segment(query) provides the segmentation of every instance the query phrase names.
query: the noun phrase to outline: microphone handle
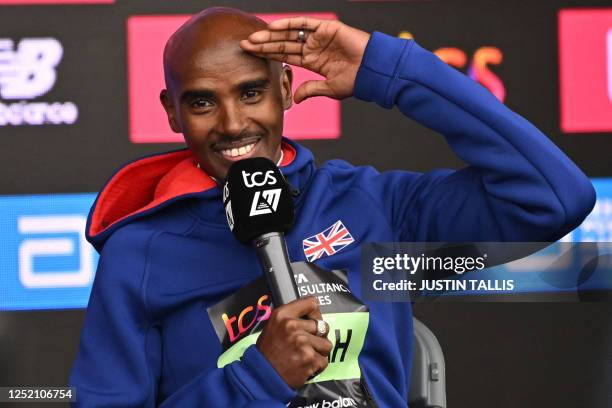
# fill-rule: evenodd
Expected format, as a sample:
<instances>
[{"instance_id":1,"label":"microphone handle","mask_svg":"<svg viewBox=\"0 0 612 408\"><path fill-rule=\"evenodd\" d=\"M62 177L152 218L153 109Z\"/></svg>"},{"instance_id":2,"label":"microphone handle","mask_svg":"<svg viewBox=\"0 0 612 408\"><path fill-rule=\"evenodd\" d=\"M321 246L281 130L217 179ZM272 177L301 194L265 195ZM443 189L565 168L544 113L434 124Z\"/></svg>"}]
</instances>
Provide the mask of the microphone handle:
<instances>
[{"instance_id":1,"label":"microphone handle","mask_svg":"<svg viewBox=\"0 0 612 408\"><path fill-rule=\"evenodd\" d=\"M300 298L297 286L295 282L292 269L290 264L283 232L272 232L261 235L254 240L255 247L270 289L272 293L272 299L275 305L280 306Z\"/></svg>"}]
</instances>

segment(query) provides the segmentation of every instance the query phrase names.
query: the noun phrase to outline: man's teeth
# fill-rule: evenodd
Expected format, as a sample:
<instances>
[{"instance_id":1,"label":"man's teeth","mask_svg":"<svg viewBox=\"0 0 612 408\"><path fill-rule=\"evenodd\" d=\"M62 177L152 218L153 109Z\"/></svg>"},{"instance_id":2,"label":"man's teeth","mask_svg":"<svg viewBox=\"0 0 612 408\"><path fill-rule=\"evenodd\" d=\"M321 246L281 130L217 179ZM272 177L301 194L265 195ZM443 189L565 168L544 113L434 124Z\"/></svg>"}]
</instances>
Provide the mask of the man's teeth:
<instances>
[{"instance_id":1,"label":"man's teeth","mask_svg":"<svg viewBox=\"0 0 612 408\"><path fill-rule=\"evenodd\" d=\"M223 150L221 152L222 155L230 157L236 157L244 155L250 152L254 147L256 143L255 143L250 144L239 148L235 148Z\"/></svg>"}]
</instances>

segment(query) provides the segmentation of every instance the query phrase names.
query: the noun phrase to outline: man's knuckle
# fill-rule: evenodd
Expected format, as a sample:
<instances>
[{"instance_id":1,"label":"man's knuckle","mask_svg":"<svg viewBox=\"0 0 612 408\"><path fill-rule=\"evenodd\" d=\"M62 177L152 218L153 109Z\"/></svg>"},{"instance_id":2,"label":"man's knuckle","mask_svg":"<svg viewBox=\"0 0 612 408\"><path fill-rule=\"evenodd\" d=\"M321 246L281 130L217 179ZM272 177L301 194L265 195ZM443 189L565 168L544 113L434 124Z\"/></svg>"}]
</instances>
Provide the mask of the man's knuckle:
<instances>
[{"instance_id":1,"label":"man's knuckle","mask_svg":"<svg viewBox=\"0 0 612 408\"><path fill-rule=\"evenodd\" d=\"M310 363L316 360L316 352L310 347L305 346L300 349L300 353L302 357L303 361Z\"/></svg>"},{"instance_id":2,"label":"man's knuckle","mask_svg":"<svg viewBox=\"0 0 612 408\"><path fill-rule=\"evenodd\" d=\"M286 336L292 333L292 326L291 319L287 318L286 318L278 322L278 326L279 330L282 334L282 335Z\"/></svg>"},{"instance_id":3,"label":"man's knuckle","mask_svg":"<svg viewBox=\"0 0 612 408\"><path fill-rule=\"evenodd\" d=\"M294 336L294 343L297 348L300 349L304 348L307 345L308 341L305 335L301 334Z\"/></svg>"},{"instance_id":4,"label":"man's knuckle","mask_svg":"<svg viewBox=\"0 0 612 408\"><path fill-rule=\"evenodd\" d=\"M313 310L318 311L319 309L319 307L317 299L314 297L308 297L309 305ZM312 86L312 83L307 83L306 86Z\"/></svg>"},{"instance_id":5,"label":"man's knuckle","mask_svg":"<svg viewBox=\"0 0 612 408\"><path fill-rule=\"evenodd\" d=\"M289 333L292 332L296 331L297 327L297 321L293 319L285 319L283 322L283 327L285 331Z\"/></svg>"},{"instance_id":6,"label":"man's knuckle","mask_svg":"<svg viewBox=\"0 0 612 408\"><path fill-rule=\"evenodd\" d=\"M286 315L286 310L284 307L281 307L273 309L269 320L277 320L279 321L285 319Z\"/></svg>"}]
</instances>

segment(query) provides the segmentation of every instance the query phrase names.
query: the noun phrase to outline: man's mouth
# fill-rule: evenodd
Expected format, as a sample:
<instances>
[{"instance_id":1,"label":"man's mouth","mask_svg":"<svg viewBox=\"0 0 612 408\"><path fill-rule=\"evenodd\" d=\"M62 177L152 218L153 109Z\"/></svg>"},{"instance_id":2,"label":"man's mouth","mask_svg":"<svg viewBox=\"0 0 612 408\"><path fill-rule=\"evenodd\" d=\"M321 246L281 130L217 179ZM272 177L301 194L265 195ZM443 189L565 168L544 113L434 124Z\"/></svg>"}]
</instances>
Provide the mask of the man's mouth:
<instances>
[{"instance_id":1,"label":"man's mouth","mask_svg":"<svg viewBox=\"0 0 612 408\"><path fill-rule=\"evenodd\" d=\"M252 143L245 146L243 146L239 148L233 148L220 151L220 152L223 156L233 158L245 155L252 151L253 148L255 147L256 143Z\"/></svg>"},{"instance_id":2,"label":"man's mouth","mask_svg":"<svg viewBox=\"0 0 612 408\"><path fill-rule=\"evenodd\" d=\"M217 153L218 153L224 158L231 161L235 161L250 157L255 148L260 140L260 138L253 139L249 137L249 139L230 144L229 146L222 146L227 148L221 149L217 149Z\"/></svg>"}]
</instances>

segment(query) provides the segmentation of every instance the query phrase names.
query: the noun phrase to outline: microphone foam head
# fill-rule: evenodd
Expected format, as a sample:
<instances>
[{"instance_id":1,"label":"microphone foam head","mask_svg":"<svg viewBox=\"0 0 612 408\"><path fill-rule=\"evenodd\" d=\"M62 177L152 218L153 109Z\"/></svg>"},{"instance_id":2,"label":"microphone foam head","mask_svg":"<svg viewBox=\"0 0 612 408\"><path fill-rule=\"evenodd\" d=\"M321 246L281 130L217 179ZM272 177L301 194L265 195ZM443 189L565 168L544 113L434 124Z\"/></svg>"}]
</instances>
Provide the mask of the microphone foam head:
<instances>
[{"instance_id":1,"label":"microphone foam head","mask_svg":"<svg viewBox=\"0 0 612 408\"><path fill-rule=\"evenodd\" d=\"M223 189L223 202L229 227L241 243L248 243L258 236L271 232L285 232L293 226L294 218L294 207L290 188L279 169L271 160L261 157L243 159L233 163L228 171Z\"/></svg>"}]
</instances>

